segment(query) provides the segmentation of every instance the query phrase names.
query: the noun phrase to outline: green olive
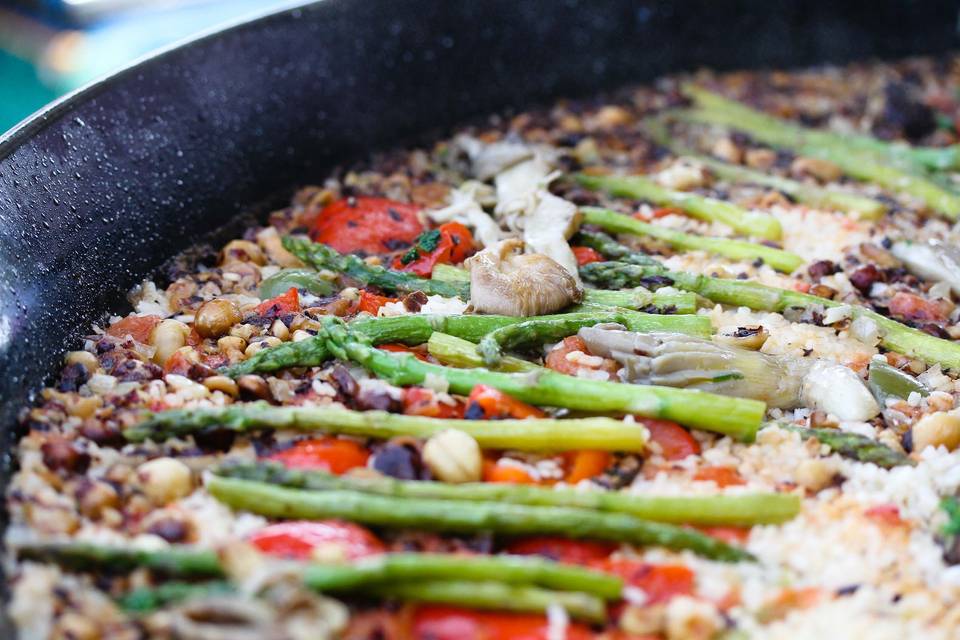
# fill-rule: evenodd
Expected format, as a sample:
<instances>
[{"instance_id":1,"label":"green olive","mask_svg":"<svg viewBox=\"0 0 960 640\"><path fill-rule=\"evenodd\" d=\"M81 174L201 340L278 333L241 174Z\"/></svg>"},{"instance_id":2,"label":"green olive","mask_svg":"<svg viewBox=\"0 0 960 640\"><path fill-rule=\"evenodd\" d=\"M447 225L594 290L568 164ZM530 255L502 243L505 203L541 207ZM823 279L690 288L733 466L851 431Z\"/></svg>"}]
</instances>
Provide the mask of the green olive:
<instances>
[{"instance_id":1,"label":"green olive","mask_svg":"<svg viewBox=\"0 0 960 640\"><path fill-rule=\"evenodd\" d=\"M286 292L292 287L303 290L317 296L325 296L332 295L334 288L332 282L322 279L316 271L305 269L284 269L261 282L259 296L264 300L276 297Z\"/></svg>"}]
</instances>

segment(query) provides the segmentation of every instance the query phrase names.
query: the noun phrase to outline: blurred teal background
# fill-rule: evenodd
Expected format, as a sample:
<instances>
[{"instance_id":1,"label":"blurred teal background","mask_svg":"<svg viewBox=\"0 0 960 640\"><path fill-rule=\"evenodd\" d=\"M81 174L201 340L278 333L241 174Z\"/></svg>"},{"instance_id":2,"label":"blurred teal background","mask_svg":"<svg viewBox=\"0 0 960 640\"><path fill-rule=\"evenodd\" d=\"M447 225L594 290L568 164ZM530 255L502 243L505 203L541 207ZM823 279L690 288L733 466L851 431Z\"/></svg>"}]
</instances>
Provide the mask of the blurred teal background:
<instances>
[{"instance_id":1,"label":"blurred teal background","mask_svg":"<svg viewBox=\"0 0 960 640\"><path fill-rule=\"evenodd\" d=\"M0 133L7 130L53 99L157 49L222 24L291 4L289 0L21 0L13 3L0 2Z\"/></svg>"}]
</instances>

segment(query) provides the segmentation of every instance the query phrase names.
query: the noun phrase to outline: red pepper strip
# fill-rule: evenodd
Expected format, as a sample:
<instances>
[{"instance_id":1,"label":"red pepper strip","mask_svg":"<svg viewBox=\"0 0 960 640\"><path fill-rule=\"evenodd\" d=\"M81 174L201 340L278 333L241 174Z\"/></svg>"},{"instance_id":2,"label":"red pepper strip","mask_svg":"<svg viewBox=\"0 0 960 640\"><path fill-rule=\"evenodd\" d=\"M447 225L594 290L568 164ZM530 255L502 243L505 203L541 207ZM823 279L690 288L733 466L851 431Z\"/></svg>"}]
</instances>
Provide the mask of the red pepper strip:
<instances>
[{"instance_id":1,"label":"red pepper strip","mask_svg":"<svg viewBox=\"0 0 960 640\"><path fill-rule=\"evenodd\" d=\"M256 309L257 315L264 316L276 317L288 314L300 312L300 308L299 293L296 287L292 287L284 293L280 295L262 302Z\"/></svg>"},{"instance_id":2,"label":"red pepper strip","mask_svg":"<svg viewBox=\"0 0 960 640\"><path fill-rule=\"evenodd\" d=\"M289 448L271 454L266 458L280 462L289 468L304 469L320 469L336 474L341 474L353 468L365 466L369 457L369 453L365 448L353 441L331 437L324 437L299 441Z\"/></svg>"},{"instance_id":3,"label":"red pepper strip","mask_svg":"<svg viewBox=\"0 0 960 640\"><path fill-rule=\"evenodd\" d=\"M598 476L609 466L612 460L612 456L609 451L589 450L581 450L567 454L569 469L564 479L567 483L572 484Z\"/></svg>"},{"instance_id":4,"label":"red pepper strip","mask_svg":"<svg viewBox=\"0 0 960 640\"><path fill-rule=\"evenodd\" d=\"M367 197L341 199L326 206L320 213L310 233L312 240L328 245L341 253L361 252L369 255L389 253L408 248L425 229L418 215L419 207L383 198Z\"/></svg>"},{"instance_id":5,"label":"red pepper strip","mask_svg":"<svg viewBox=\"0 0 960 640\"><path fill-rule=\"evenodd\" d=\"M129 316L122 319L110 326L106 331L107 335L123 339L129 334L137 343L149 344L152 331L161 320L160 316L150 315L145 316Z\"/></svg>"},{"instance_id":6,"label":"red pepper strip","mask_svg":"<svg viewBox=\"0 0 960 640\"><path fill-rule=\"evenodd\" d=\"M314 549L321 545L337 545L342 549L346 558L350 560L386 552L386 547L375 535L365 528L352 523L335 520L326 521L293 521L271 524L253 533L249 538L250 543L264 553L287 558L306 559L310 557Z\"/></svg>"},{"instance_id":7,"label":"red pepper strip","mask_svg":"<svg viewBox=\"0 0 960 640\"><path fill-rule=\"evenodd\" d=\"M650 441L659 444L663 457L667 460L679 460L691 455L699 454L701 450L699 444L688 431L675 422L666 420L645 418L640 420L650 432Z\"/></svg>"},{"instance_id":8,"label":"red pepper strip","mask_svg":"<svg viewBox=\"0 0 960 640\"><path fill-rule=\"evenodd\" d=\"M617 575L627 583L644 591L648 598L647 604L666 602L676 596L692 594L694 589L694 572L685 565L664 565L650 564L639 560L607 558L589 563L591 567Z\"/></svg>"},{"instance_id":9,"label":"red pepper strip","mask_svg":"<svg viewBox=\"0 0 960 640\"><path fill-rule=\"evenodd\" d=\"M543 418L546 414L538 408L518 400L498 390L486 385L475 385L468 398L467 416L474 419L481 417L485 419L507 419ZM474 416L478 411L483 416Z\"/></svg>"},{"instance_id":10,"label":"red pepper strip","mask_svg":"<svg viewBox=\"0 0 960 640\"><path fill-rule=\"evenodd\" d=\"M605 259L601 254L592 248L581 246L575 246L571 248L579 266L583 266L591 263L604 261Z\"/></svg>"},{"instance_id":11,"label":"red pepper strip","mask_svg":"<svg viewBox=\"0 0 960 640\"><path fill-rule=\"evenodd\" d=\"M374 316L378 315L379 309L387 303L399 301L398 299L374 294L362 289L357 308L357 312L367 312Z\"/></svg>"},{"instance_id":12,"label":"red pepper strip","mask_svg":"<svg viewBox=\"0 0 960 640\"><path fill-rule=\"evenodd\" d=\"M473 237L468 228L456 222L442 224L436 231L438 238L430 251L425 251L421 239L432 232L426 232L419 237L417 243L407 252L395 259L392 265L393 269L410 272L422 277L430 277L436 264L458 264L467 258L475 248Z\"/></svg>"},{"instance_id":13,"label":"red pepper strip","mask_svg":"<svg viewBox=\"0 0 960 640\"><path fill-rule=\"evenodd\" d=\"M404 389L403 406L403 414L408 415L417 415L426 417L445 418L463 418L465 407L463 402L457 401L455 405L451 405L439 401L434 391L420 387L410 387Z\"/></svg>"},{"instance_id":14,"label":"red pepper strip","mask_svg":"<svg viewBox=\"0 0 960 640\"><path fill-rule=\"evenodd\" d=\"M724 466L707 466L697 470L693 479L699 481L713 481L717 486L721 488L733 485L741 485L745 484L745 480L735 468Z\"/></svg>"},{"instance_id":15,"label":"red pepper strip","mask_svg":"<svg viewBox=\"0 0 960 640\"><path fill-rule=\"evenodd\" d=\"M489 612L449 606L419 606L413 615L411 625L411 639L420 640L547 640L549 636L549 623L544 615ZM588 640L593 637L588 627L579 623L570 623L566 629L566 640Z\"/></svg>"}]
</instances>

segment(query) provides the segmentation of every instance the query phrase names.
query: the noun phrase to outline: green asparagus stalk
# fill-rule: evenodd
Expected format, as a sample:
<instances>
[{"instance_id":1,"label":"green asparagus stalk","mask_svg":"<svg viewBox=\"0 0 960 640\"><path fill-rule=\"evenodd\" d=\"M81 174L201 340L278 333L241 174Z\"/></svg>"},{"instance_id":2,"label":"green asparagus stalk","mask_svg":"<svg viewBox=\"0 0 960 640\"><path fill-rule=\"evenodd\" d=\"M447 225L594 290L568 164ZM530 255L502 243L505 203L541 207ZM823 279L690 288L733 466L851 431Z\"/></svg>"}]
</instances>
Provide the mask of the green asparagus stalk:
<instances>
[{"instance_id":1,"label":"green asparagus stalk","mask_svg":"<svg viewBox=\"0 0 960 640\"><path fill-rule=\"evenodd\" d=\"M795 200L817 208L847 212L861 220L877 220L887 212L887 206L878 200L850 192L824 188L775 175L724 162L686 147L672 138L667 128L655 119L647 122L646 130L657 143L667 148L677 155L689 157L710 169L717 176L727 181L750 183L771 188L786 194Z\"/></svg>"},{"instance_id":2,"label":"green asparagus stalk","mask_svg":"<svg viewBox=\"0 0 960 640\"><path fill-rule=\"evenodd\" d=\"M587 189L603 191L615 196L646 200L661 206L672 206L682 209L691 215L707 222L720 222L745 235L758 237L769 240L779 240L782 234L780 223L770 215L751 212L731 203L717 199L685 192L671 190L661 186L652 180L641 176L600 176L577 174L574 179Z\"/></svg>"},{"instance_id":3,"label":"green asparagus stalk","mask_svg":"<svg viewBox=\"0 0 960 640\"><path fill-rule=\"evenodd\" d=\"M648 255L625 246L606 233L598 231L589 231L581 227L571 241L573 245L585 246L593 249L609 259L627 263L645 266L663 266L661 262Z\"/></svg>"},{"instance_id":4,"label":"green asparagus stalk","mask_svg":"<svg viewBox=\"0 0 960 640\"><path fill-rule=\"evenodd\" d=\"M851 459L866 463L873 463L880 467L888 469L898 466L911 465L915 464L909 457L885 445L863 435L832 429L819 429L780 424L781 428L796 432L804 439L814 438L834 452Z\"/></svg>"},{"instance_id":5,"label":"green asparagus stalk","mask_svg":"<svg viewBox=\"0 0 960 640\"><path fill-rule=\"evenodd\" d=\"M585 290L583 304L598 307L616 307L674 314L692 314L696 312L696 297L686 292L677 292L661 291L651 292L642 288L633 290L617 291ZM448 265L435 265L433 278L437 278L439 273L442 280L460 282L469 281L469 274L466 270ZM594 248L607 255L599 248L606 242L621 246L603 233L581 232L576 238L577 244ZM630 257L610 254L609 258L640 264L659 265L656 260L624 248ZM479 340L481 336L472 341Z\"/></svg>"},{"instance_id":6,"label":"green asparagus stalk","mask_svg":"<svg viewBox=\"0 0 960 640\"><path fill-rule=\"evenodd\" d=\"M683 90L700 107L708 111L723 113L746 121L752 127L764 128L770 136L776 135L785 142L805 143L864 151L886 158L903 167L941 171L960 168L960 145L951 145L947 147L914 147L905 143L883 141L871 136L845 133L841 134L825 130L812 129L754 110L739 102L703 88L688 84Z\"/></svg>"},{"instance_id":7,"label":"green asparagus stalk","mask_svg":"<svg viewBox=\"0 0 960 640\"><path fill-rule=\"evenodd\" d=\"M606 209L591 207L584 207L580 209L584 214L583 223L596 225L608 232L647 236L659 239L678 250L702 250L736 260L752 261L760 259L779 271L790 273L805 262L803 258L793 253L759 244L735 239L698 236L643 222L634 218Z\"/></svg>"},{"instance_id":8,"label":"green asparagus stalk","mask_svg":"<svg viewBox=\"0 0 960 640\"><path fill-rule=\"evenodd\" d=\"M750 183L771 188L786 194L795 200L815 208L843 211L860 220L874 221L881 219L888 209L884 203L872 198L849 192L823 188L775 175L768 174L743 167L722 162L706 156L696 155L694 159L708 167L713 173L725 180Z\"/></svg>"},{"instance_id":9,"label":"green asparagus stalk","mask_svg":"<svg viewBox=\"0 0 960 640\"><path fill-rule=\"evenodd\" d=\"M458 580L474 582L498 582L508 584L535 586L560 591L582 592L606 600L613 600L620 597L623 585L621 580L613 575L573 565L559 563L532 556L502 555L473 555L430 553L391 553L372 556L349 563L322 564L312 563L306 566L302 575L303 582L312 589L321 592L349 591L393 583L416 583L435 580Z\"/></svg>"},{"instance_id":10,"label":"green asparagus stalk","mask_svg":"<svg viewBox=\"0 0 960 640\"><path fill-rule=\"evenodd\" d=\"M230 583L222 581L216 581L196 583L175 581L163 583L156 586L136 588L118 599L118 603L122 609L130 613L143 615L181 602L213 596L220 596L235 593L235 589Z\"/></svg>"},{"instance_id":11,"label":"green asparagus stalk","mask_svg":"<svg viewBox=\"0 0 960 640\"><path fill-rule=\"evenodd\" d=\"M652 291L639 287L634 289L611 291L588 289L584 291L583 305L624 308L666 314L695 314L697 307L696 296L683 291Z\"/></svg>"},{"instance_id":12,"label":"green asparagus stalk","mask_svg":"<svg viewBox=\"0 0 960 640\"><path fill-rule=\"evenodd\" d=\"M552 605L559 605L573 618L601 624L606 620L606 611L603 601L591 595L575 592L557 592L533 587L509 585L498 582L451 581L427 581L415 583L402 583L373 587L372 593L381 597L410 601L465 606L469 608L519 612L544 613Z\"/></svg>"},{"instance_id":13,"label":"green asparagus stalk","mask_svg":"<svg viewBox=\"0 0 960 640\"><path fill-rule=\"evenodd\" d=\"M438 263L433 267L431 279L446 282L457 284L470 283L470 274L468 270L463 268L442 263Z\"/></svg>"},{"instance_id":14,"label":"green asparagus stalk","mask_svg":"<svg viewBox=\"0 0 960 640\"><path fill-rule=\"evenodd\" d=\"M573 538L589 538L661 546L672 549L688 549L709 558L726 561L750 560L750 554L695 530L642 520L632 516L566 507L533 506L502 503L389 497L353 491L315 491L294 489L268 484L213 475L206 480L206 488L217 499L230 507L273 518L308 519L340 518L376 527L410 529L457 533L491 532L500 535L560 535Z\"/></svg>"},{"instance_id":15,"label":"green asparagus stalk","mask_svg":"<svg viewBox=\"0 0 960 640\"><path fill-rule=\"evenodd\" d=\"M359 319L350 323L351 329L366 337L374 344L389 343L421 344L427 341L433 333L438 331L476 342L491 332L507 326L535 320L554 321L566 318L567 314L528 318L492 315L412 315ZM322 339L309 338L298 342L287 342L259 352L250 358L222 369L221 373L233 377L247 374L270 372L292 367L318 366L330 358ZM663 330L698 335L709 334L709 320L698 316L660 315L641 313L624 309L618 311L635 330ZM668 294L659 296L665 301L670 299Z\"/></svg>"},{"instance_id":16,"label":"green asparagus stalk","mask_svg":"<svg viewBox=\"0 0 960 640\"><path fill-rule=\"evenodd\" d=\"M314 243L307 240L288 236L283 238L283 246L301 260L317 269L323 269L343 274L365 285L373 285L392 292L408 292L421 291L429 295L439 295L447 297L459 297L465 300L469 298L468 288L458 284L423 278L406 273L368 264L362 259L352 254L341 254L330 247L320 243Z\"/></svg>"},{"instance_id":17,"label":"green asparagus stalk","mask_svg":"<svg viewBox=\"0 0 960 640\"><path fill-rule=\"evenodd\" d=\"M636 425L612 418L600 417L565 419L478 421L410 416L379 411L356 411L329 406L306 407L273 406L263 402L240 403L219 407L168 410L150 415L147 419L125 430L124 436L131 442L155 441L195 434L208 427L219 426L239 432L261 429L285 429L387 439L400 436L427 438L446 429L456 429L472 435L483 448L534 451L556 451L586 449L618 451L643 451L646 440L645 430Z\"/></svg>"},{"instance_id":18,"label":"green asparagus stalk","mask_svg":"<svg viewBox=\"0 0 960 640\"><path fill-rule=\"evenodd\" d=\"M702 109L677 114L688 121L732 127L748 133L757 140L805 155L824 159L836 164L844 173L858 180L876 183L893 191L911 196L922 201L930 208L953 220L960 216L960 197L924 176L897 166L892 161L841 139L833 139L833 134L799 127L699 88L688 86L685 90Z\"/></svg>"},{"instance_id":19,"label":"green asparagus stalk","mask_svg":"<svg viewBox=\"0 0 960 640\"><path fill-rule=\"evenodd\" d=\"M23 559L52 562L77 571L84 571L108 569L117 572L128 572L140 567L147 568L167 576L186 578L223 578L223 573L217 555L214 551L186 546L175 546L161 550L151 551L129 547L105 546L74 542L52 542L18 545L15 549L17 556Z\"/></svg>"},{"instance_id":20,"label":"green asparagus stalk","mask_svg":"<svg viewBox=\"0 0 960 640\"><path fill-rule=\"evenodd\" d=\"M458 369L422 362L407 354L393 355L366 344L360 337L336 318L324 318L328 347L337 357L354 361L384 379L401 386L422 384L428 375L445 379L454 393L468 394L476 384L487 384L528 403L597 412L618 412L672 420L688 426L717 432L745 441L751 441L765 412L765 406L763 402L723 396L692 390L626 384L577 378L546 370L517 374L494 372L483 369Z\"/></svg>"},{"instance_id":21,"label":"green asparagus stalk","mask_svg":"<svg viewBox=\"0 0 960 640\"><path fill-rule=\"evenodd\" d=\"M724 526L748 526L783 523L796 516L800 508L800 498L792 494L771 493L676 496L660 496L598 490L586 491L558 487L550 488L492 483L476 483L454 484L435 482L397 480L389 477L358 477L338 476L318 471L293 470L275 463L226 464L216 470L216 474L228 477L269 483L297 489L356 491L392 497L504 503L539 506L573 507L629 515L646 520L681 525Z\"/></svg>"},{"instance_id":22,"label":"green asparagus stalk","mask_svg":"<svg viewBox=\"0 0 960 640\"><path fill-rule=\"evenodd\" d=\"M430 338L427 343L428 352L442 364L462 368L485 367L482 357L478 353L476 344L441 332L435 332ZM543 368L532 362L511 356L503 356L495 371L514 373L528 371L539 370Z\"/></svg>"},{"instance_id":23,"label":"green asparagus stalk","mask_svg":"<svg viewBox=\"0 0 960 640\"><path fill-rule=\"evenodd\" d=\"M626 310L601 312L591 311L533 318L498 328L488 333L481 339L477 348L487 367L498 367L502 359L504 349L512 350L526 345L539 345L549 342L554 342L574 334L581 328L603 323L617 323L625 326L628 330L641 332L654 331L677 331L681 332L689 326L695 326L697 335L709 335L711 326L708 318L701 316L677 316L646 314Z\"/></svg>"},{"instance_id":24,"label":"green asparagus stalk","mask_svg":"<svg viewBox=\"0 0 960 640\"><path fill-rule=\"evenodd\" d=\"M842 302L741 280L724 279L695 274L614 262L586 264L579 272L585 281L601 286L616 288L649 284L651 278L657 278L659 283L666 277L675 287L696 293L717 303L747 307L754 310L781 312L789 308L805 308L815 305L830 307L843 306ZM948 369L960 369L960 344L935 337L922 331L909 327L861 306L851 305L851 313L854 318L863 317L875 322L880 329L881 345L889 350L920 359L930 364L939 364Z\"/></svg>"}]
</instances>

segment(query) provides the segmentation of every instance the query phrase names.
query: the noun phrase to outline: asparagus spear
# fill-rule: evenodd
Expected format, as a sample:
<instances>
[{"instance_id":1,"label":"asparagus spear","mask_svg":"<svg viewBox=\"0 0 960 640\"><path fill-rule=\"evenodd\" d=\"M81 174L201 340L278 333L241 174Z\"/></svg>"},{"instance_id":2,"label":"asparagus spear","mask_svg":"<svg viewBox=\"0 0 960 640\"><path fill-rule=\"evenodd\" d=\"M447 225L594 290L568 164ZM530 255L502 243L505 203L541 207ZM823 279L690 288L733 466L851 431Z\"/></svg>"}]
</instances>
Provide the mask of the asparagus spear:
<instances>
[{"instance_id":1,"label":"asparagus spear","mask_svg":"<svg viewBox=\"0 0 960 640\"><path fill-rule=\"evenodd\" d=\"M598 176L582 174L577 174L573 177L583 186L592 190L601 190L615 196L646 200L661 206L672 206L677 207L702 220L709 222L720 222L745 235L755 236L770 240L779 240L782 234L780 223L770 215L750 212L736 205L722 200L680 191L674 191L661 186L652 180L641 176Z\"/></svg>"},{"instance_id":2,"label":"asparagus spear","mask_svg":"<svg viewBox=\"0 0 960 640\"><path fill-rule=\"evenodd\" d=\"M703 108L678 115L688 121L727 126L747 132L756 139L771 145L792 150L798 153L827 160L837 165L848 175L859 180L876 183L893 191L919 199L932 209L954 221L960 214L960 197L924 176L897 166L883 157L824 132L799 127L704 90L689 86L684 90Z\"/></svg>"},{"instance_id":3,"label":"asparagus spear","mask_svg":"<svg viewBox=\"0 0 960 640\"><path fill-rule=\"evenodd\" d=\"M283 238L283 247L306 263L318 269L324 269L344 274L365 285L374 285L388 291L408 292L421 291L429 295L438 295L449 297L469 298L468 288L457 284L422 278L406 273L368 264L362 259L352 254L341 254L330 247L320 243L314 243L304 239L287 236Z\"/></svg>"},{"instance_id":4,"label":"asparagus spear","mask_svg":"<svg viewBox=\"0 0 960 640\"><path fill-rule=\"evenodd\" d=\"M811 129L752 109L741 103L700 87L688 85L682 90L700 106L706 110L725 113L732 117L738 117L757 127L762 126L771 129L770 136L776 130L784 141L807 142L813 144L843 148L852 148L886 157L900 166L931 169L939 171L960 168L960 145L951 145L947 147L913 147L905 143L883 141L871 136L845 133L841 134L826 130Z\"/></svg>"},{"instance_id":5,"label":"asparagus spear","mask_svg":"<svg viewBox=\"0 0 960 640\"><path fill-rule=\"evenodd\" d=\"M625 326L628 330L640 332L655 331L672 331L679 327L686 328L686 325L696 325L697 334L702 335L705 330L709 336L710 328L709 319L699 316L666 316L640 313L626 310L619 311L571 313L550 317L533 318L501 327L490 332L481 339L477 348L486 366L495 367L502 361L502 349L515 349L523 345L540 344L556 341L574 334L581 328L603 323L617 323ZM708 321L705 325L700 322L701 318Z\"/></svg>"},{"instance_id":6,"label":"asparagus spear","mask_svg":"<svg viewBox=\"0 0 960 640\"><path fill-rule=\"evenodd\" d=\"M427 342L428 353L443 364L461 368L472 368L485 366L482 358L477 351L477 344L440 332L435 332ZM538 365L523 359L510 356L504 356L495 370L512 373L537 370L543 368Z\"/></svg>"},{"instance_id":7,"label":"asparagus spear","mask_svg":"<svg viewBox=\"0 0 960 640\"><path fill-rule=\"evenodd\" d=\"M426 580L452 580L476 582L488 581L519 585L527 585L569 592L581 592L607 600L620 598L623 584L620 579L612 575L578 566L560 563L533 556L501 555L473 555L430 553L389 553L371 556L349 563L322 564L312 563L306 566L302 575L303 582L310 588L320 592L349 591L394 583L416 583Z\"/></svg>"},{"instance_id":8,"label":"asparagus spear","mask_svg":"<svg viewBox=\"0 0 960 640\"><path fill-rule=\"evenodd\" d=\"M509 585L497 582L452 581L427 581L416 583L402 583L374 587L371 592L378 596L409 601L459 605L477 609L503 610L517 612L544 612L552 605L559 605L573 618L598 623L606 621L606 611L603 601L593 596L576 592L558 592L533 587Z\"/></svg>"},{"instance_id":9,"label":"asparagus spear","mask_svg":"<svg viewBox=\"0 0 960 640\"><path fill-rule=\"evenodd\" d=\"M216 581L196 583L174 581L162 583L156 586L136 588L119 598L118 603L122 609L130 613L139 614L145 614L170 605L206 597L230 594L236 592L230 583L222 581Z\"/></svg>"},{"instance_id":10,"label":"asparagus spear","mask_svg":"<svg viewBox=\"0 0 960 640\"><path fill-rule=\"evenodd\" d=\"M818 208L843 211L863 220L877 220L887 212L887 206L881 202L872 198L849 192L823 188L721 161L686 147L674 140L667 129L658 121L648 121L645 129L657 143L668 148L675 154L689 157L704 165L720 178L731 181L750 183L771 188L784 193L796 200Z\"/></svg>"},{"instance_id":11,"label":"asparagus spear","mask_svg":"<svg viewBox=\"0 0 960 640\"><path fill-rule=\"evenodd\" d=\"M583 304L598 307L618 307L632 309L652 310L660 313L683 314L692 314L696 312L696 297L686 292L677 292L661 291L651 292L642 288L633 290L618 291L585 290ZM576 243L585 246L589 246L607 255L600 247L607 243L619 244L604 234L581 231L576 238ZM434 278L438 276L438 270L442 273L440 278L447 281L469 281L469 271L448 265L435 265L434 270ZM609 257L639 264L659 265L656 260L624 248L625 252L630 254L630 258L613 255Z\"/></svg>"},{"instance_id":12,"label":"asparagus spear","mask_svg":"<svg viewBox=\"0 0 960 640\"><path fill-rule=\"evenodd\" d=\"M124 431L124 436L132 442L157 441L194 434L212 426L222 426L238 432L267 428L322 432L382 439L404 436L427 438L441 431L452 428L468 433L484 448L532 451L554 451L588 449L619 451L643 451L646 439L645 430L638 425L611 418L599 417L559 420L555 419L483 421L435 418L394 414L381 411L356 411L329 406L304 407L286 406L272 406L264 402L234 404L221 407L170 410L152 414L145 420Z\"/></svg>"},{"instance_id":13,"label":"asparagus spear","mask_svg":"<svg viewBox=\"0 0 960 640\"><path fill-rule=\"evenodd\" d=\"M727 238L706 237L688 234L664 227L650 224L607 209L583 206L580 210L584 213L583 223L596 225L608 232L650 236L664 241L675 249L686 250L702 250L736 260L752 260L760 259L779 271L790 273L804 262L803 258L793 253L759 244Z\"/></svg>"},{"instance_id":14,"label":"asparagus spear","mask_svg":"<svg viewBox=\"0 0 960 640\"><path fill-rule=\"evenodd\" d=\"M842 456L866 463L872 463L887 469L915 463L907 456L863 435L831 429L818 429L780 424L781 428L799 433L804 438L814 438Z\"/></svg>"},{"instance_id":15,"label":"asparagus spear","mask_svg":"<svg viewBox=\"0 0 960 640\"><path fill-rule=\"evenodd\" d=\"M107 546L73 542L22 544L15 548L19 558L55 563L74 570L83 571L105 569L118 572L128 572L139 567L144 567L165 575L186 578L220 578L224 576L217 555L214 551L186 546L174 546L163 550L151 551L129 547Z\"/></svg>"},{"instance_id":16,"label":"asparagus spear","mask_svg":"<svg viewBox=\"0 0 960 640\"><path fill-rule=\"evenodd\" d=\"M350 327L376 344L396 342L417 345L426 342L434 332L438 331L476 342L491 332L507 326L533 320L554 321L566 318L567 314L527 318L492 315L413 315L359 319L351 322ZM268 372L293 367L318 366L330 357L321 338L309 338L298 342L287 342L259 352L250 358L220 370L225 375L236 377L247 374ZM639 313L624 309L618 312L638 330L666 330L699 335L709 331L709 321L698 316L662 315ZM665 295L661 295L662 300L670 299Z\"/></svg>"},{"instance_id":17,"label":"asparagus spear","mask_svg":"<svg viewBox=\"0 0 960 640\"><path fill-rule=\"evenodd\" d=\"M570 243L577 245L586 246L594 249L609 259L644 266L663 266L661 262L643 253L631 249L620 243L606 233L597 231L589 231L581 227Z\"/></svg>"},{"instance_id":18,"label":"asparagus spear","mask_svg":"<svg viewBox=\"0 0 960 640\"><path fill-rule=\"evenodd\" d=\"M762 402L728 397L697 391L654 386L633 385L577 378L546 370L516 374L493 372L482 369L457 369L422 362L407 354L393 355L370 346L336 318L328 317L324 319L329 350L340 358L354 361L384 379L401 386L422 384L428 375L445 378L453 392L467 394L478 384L487 384L528 403L597 412L619 412L672 420L688 426L717 432L751 442L765 412L765 406Z\"/></svg>"},{"instance_id":19,"label":"asparagus spear","mask_svg":"<svg viewBox=\"0 0 960 640\"><path fill-rule=\"evenodd\" d=\"M501 535L561 535L573 538L586 538L626 542L641 545L654 545L674 549L688 549L709 558L726 561L750 560L750 554L697 531L666 524L650 522L628 515L565 507L534 506L503 503L390 497L345 490L317 491L294 489L268 484L213 475L206 480L206 488L216 498L228 506L275 518L310 519L340 518L372 526L462 533L489 532Z\"/></svg>"},{"instance_id":20,"label":"asparagus spear","mask_svg":"<svg viewBox=\"0 0 960 640\"><path fill-rule=\"evenodd\" d=\"M491 483L450 484L435 482L397 480L389 477L358 477L338 476L322 472L290 469L275 463L226 464L215 471L226 477L258 481L300 489L357 491L385 496L463 501L479 501L541 506L573 507L629 515L656 522L710 526L748 526L780 523L792 519L800 510L800 498L796 495L775 493L678 496L655 496L597 490L593 491Z\"/></svg>"},{"instance_id":21,"label":"asparagus spear","mask_svg":"<svg viewBox=\"0 0 960 640\"><path fill-rule=\"evenodd\" d=\"M717 303L747 307L755 310L781 312L789 308L804 308L814 305L829 307L843 306L841 302L752 282L717 278L701 275L615 262L585 264L580 271L583 279L596 285L618 288L647 284L668 281L675 287L694 292ZM948 369L960 369L960 344L938 338L919 330L909 327L861 306L850 305L853 318L864 317L878 324L881 336L881 345L889 350L917 358L931 364L939 364Z\"/></svg>"}]
</instances>

